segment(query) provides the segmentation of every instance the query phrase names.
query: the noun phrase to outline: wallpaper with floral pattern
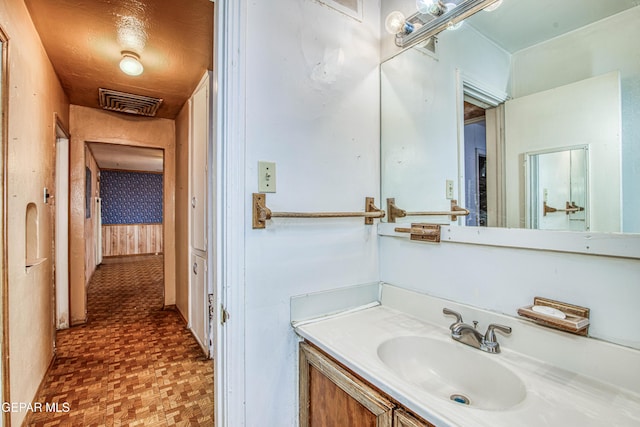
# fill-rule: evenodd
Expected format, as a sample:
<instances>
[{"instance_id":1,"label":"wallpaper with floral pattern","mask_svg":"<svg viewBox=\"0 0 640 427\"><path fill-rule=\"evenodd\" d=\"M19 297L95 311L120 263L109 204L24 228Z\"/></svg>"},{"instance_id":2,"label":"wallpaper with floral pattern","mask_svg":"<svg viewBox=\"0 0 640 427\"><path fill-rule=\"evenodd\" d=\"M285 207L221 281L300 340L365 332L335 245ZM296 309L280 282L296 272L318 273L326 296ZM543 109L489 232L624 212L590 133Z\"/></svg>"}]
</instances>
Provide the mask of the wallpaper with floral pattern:
<instances>
[{"instance_id":1,"label":"wallpaper with floral pattern","mask_svg":"<svg viewBox=\"0 0 640 427\"><path fill-rule=\"evenodd\" d=\"M100 174L100 195L102 199L102 224L134 224L163 223L163 174L136 172L102 170Z\"/></svg>"}]
</instances>

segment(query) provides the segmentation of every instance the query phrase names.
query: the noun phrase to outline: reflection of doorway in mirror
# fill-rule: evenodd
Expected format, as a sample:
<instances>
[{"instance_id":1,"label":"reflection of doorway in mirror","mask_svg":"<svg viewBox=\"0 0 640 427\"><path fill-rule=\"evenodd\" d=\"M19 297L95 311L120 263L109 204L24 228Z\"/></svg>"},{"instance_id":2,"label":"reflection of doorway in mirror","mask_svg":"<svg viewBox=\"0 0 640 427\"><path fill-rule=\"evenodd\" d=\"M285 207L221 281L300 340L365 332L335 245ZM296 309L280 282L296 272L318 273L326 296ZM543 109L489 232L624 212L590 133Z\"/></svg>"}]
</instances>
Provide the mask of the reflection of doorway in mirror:
<instances>
[{"instance_id":1,"label":"reflection of doorway in mirror","mask_svg":"<svg viewBox=\"0 0 640 427\"><path fill-rule=\"evenodd\" d=\"M498 227L505 224L504 193L502 184L503 172L503 107L508 95L466 75L463 71L458 71L458 92L459 96L458 113L459 126L458 135L459 200L463 200L470 213L462 223L467 226Z\"/></svg>"},{"instance_id":2,"label":"reflection of doorway in mirror","mask_svg":"<svg viewBox=\"0 0 640 427\"><path fill-rule=\"evenodd\" d=\"M527 223L529 228L550 230L589 231L588 174L588 150L587 146L582 146L537 153L529 153L525 156L527 173L528 190L526 199Z\"/></svg>"},{"instance_id":3,"label":"reflection of doorway in mirror","mask_svg":"<svg viewBox=\"0 0 640 427\"><path fill-rule=\"evenodd\" d=\"M465 100L464 107L465 120L464 131L464 161L465 207L471 212L466 218L466 226L487 226L487 200L486 177L486 130L485 109L481 106Z\"/></svg>"}]
</instances>

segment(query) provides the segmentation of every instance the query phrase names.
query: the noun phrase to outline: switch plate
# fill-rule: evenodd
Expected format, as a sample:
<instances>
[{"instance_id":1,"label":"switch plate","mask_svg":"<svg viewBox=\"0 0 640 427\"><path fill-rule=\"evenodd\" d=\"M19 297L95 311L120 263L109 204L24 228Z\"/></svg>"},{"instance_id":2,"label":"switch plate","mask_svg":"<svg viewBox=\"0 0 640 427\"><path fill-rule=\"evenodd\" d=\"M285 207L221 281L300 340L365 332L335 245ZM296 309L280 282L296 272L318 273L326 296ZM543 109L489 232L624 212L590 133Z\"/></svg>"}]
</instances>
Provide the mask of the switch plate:
<instances>
[{"instance_id":1,"label":"switch plate","mask_svg":"<svg viewBox=\"0 0 640 427\"><path fill-rule=\"evenodd\" d=\"M276 166L275 162L259 161L258 164L258 176L259 180L258 185L259 186L258 191L262 193L276 193Z\"/></svg>"},{"instance_id":2,"label":"switch plate","mask_svg":"<svg viewBox=\"0 0 640 427\"><path fill-rule=\"evenodd\" d=\"M454 195L454 181L452 180L446 180L446 199L450 199L449 200L453 199Z\"/></svg>"}]
</instances>

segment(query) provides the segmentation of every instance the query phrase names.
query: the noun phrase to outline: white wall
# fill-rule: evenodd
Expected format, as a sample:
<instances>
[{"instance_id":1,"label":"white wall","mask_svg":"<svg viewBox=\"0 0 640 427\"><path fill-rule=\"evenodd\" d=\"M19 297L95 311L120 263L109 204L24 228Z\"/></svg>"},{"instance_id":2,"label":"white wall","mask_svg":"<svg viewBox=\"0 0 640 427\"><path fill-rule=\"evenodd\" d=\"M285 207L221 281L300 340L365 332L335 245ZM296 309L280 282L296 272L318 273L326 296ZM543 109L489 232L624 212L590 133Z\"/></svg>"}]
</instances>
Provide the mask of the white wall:
<instances>
[{"instance_id":1,"label":"white wall","mask_svg":"<svg viewBox=\"0 0 640 427\"><path fill-rule=\"evenodd\" d=\"M640 287L637 282L640 277L640 261L620 258L451 243L444 242L439 245L423 244L411 242L407 239L382 236L380 240L381 280L393 284L459 302L515 316L518 308L532 303L534 296L540 296L589 307L591 311L590 336L635 347L640 349L640 329L623 326L633 324L637 318L637 303L640 299Z\"/></svg>"},{"instance_id":2,"label":"white wall","mask_svg":"<svg viewBox=\"0 0 640 427\"><path fill-rule=\"evenodd\" d=\"M291 426L297 424L297 339L289 324L290 296L378 280L376 230L361 219L296 220L278 218L268 222L266 230L251 229L251 193L258 190L257 166L260 159L277 163L277 194L267 194L267 206L274 211L363 211L365 196L375 196L379 205L379 6L376 0L364 0L363 23L315 1L278 0L269 2L252 2L246 11L246 172L245 271L246 395L245 410L247 426Z\"/></svg>"}]
</instances>

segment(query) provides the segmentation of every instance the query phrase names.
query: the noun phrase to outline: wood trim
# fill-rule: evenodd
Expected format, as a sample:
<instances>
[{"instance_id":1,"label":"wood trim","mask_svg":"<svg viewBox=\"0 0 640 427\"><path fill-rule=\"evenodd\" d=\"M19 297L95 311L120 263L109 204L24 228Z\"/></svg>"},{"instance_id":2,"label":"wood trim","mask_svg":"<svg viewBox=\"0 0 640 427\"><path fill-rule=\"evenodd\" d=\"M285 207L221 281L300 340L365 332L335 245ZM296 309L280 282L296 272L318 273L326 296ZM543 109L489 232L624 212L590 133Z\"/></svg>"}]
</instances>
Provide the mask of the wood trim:
<instances>
[{"instance_id":1,"label":"wood trim","mask_svg":"<svg viewBox=\"0 0 640 427\"><path fill-rule=\"evenodd\" d=\"M107 223L109 224L103 223L102 226L163 226L165 222L157 222L153 223Z\"/></svg>"},{"instance_id":2,"label":"wood trim","mask_svg":"<svg viewBox=\"0 0 640 427\"><path fill-rule=\"evenodd\" d=\"M300 427L309 427L310 412L309 373L309 366L312 366L333 383L377 417L377 427L392 427L392 414L395 407L394 403L385 397L375 389L370 387L343 367L334 362L315 348L302 341L299 346L300 367L300 378L299 382L300 392Z\"/></svg>"},{"instance_id":3,"label":"wood trim","mask_svg":"<svg viewBox=\"0 0 640 427\"><path fill-rule=\"evenodd\" d=\"M0 41L1 45L0 52L1 67L0 72L0 91L2 95L0 99L0 110L1 130L0 139L1 161L0 165L1 195L2 205L0 209L0 237L2 241L2 253L0 257L0 261L2 312L2 371L1 375L2 387L2 402L10 402L10 391L9 324L7 254L8 246L6 231L7 227L7 171L6 167L8 155L8 120L9 96L8 92L9 86L8 62L9 56L9 38L4 29L0 25ZM11 413L2 411L2 424L11 427Z\"/></svg>"},{"instance_id":4,"label":"wood trim","mask_svg":"<svg viewBox=\"0 0 640 427\"><path fill-rule=\"evenodd\" d=\"M146 174L153 174L162 175L164 174L164 170L160 172L156 171L139 170L129 169L125 169L105 168L99 168L100 171L119 172L141 173ZM161 150L163 151L165 150L161 148L157 148L157 150ZM130 145L132 146L130 147L138 147L136 146ZM125 145L123 144L118 144L121 145ZM147 147L142 147L145 148Z\"/></svg>"},{"instance_id":5,"label":"wood trim","mask_svg":"<svg viewBox=\"0 0 640 427\"><path fill-rule=\"evenodd\" d=\"M394 427L435 427L434 425L406 411L402 409L396 409L394 412Z\"/></svg>"}]
</instances>

